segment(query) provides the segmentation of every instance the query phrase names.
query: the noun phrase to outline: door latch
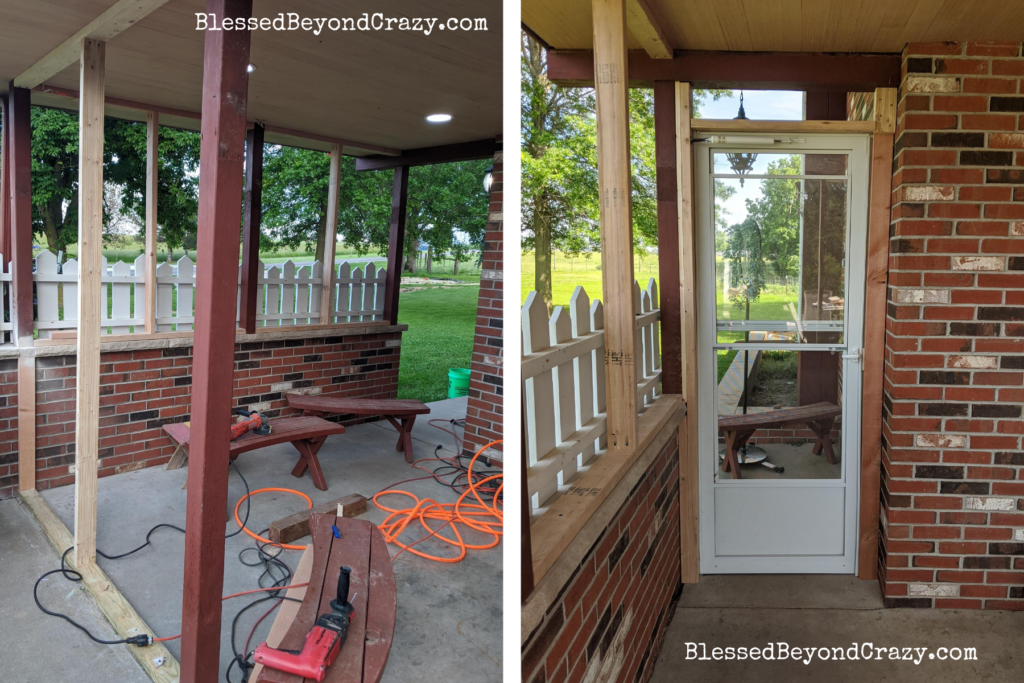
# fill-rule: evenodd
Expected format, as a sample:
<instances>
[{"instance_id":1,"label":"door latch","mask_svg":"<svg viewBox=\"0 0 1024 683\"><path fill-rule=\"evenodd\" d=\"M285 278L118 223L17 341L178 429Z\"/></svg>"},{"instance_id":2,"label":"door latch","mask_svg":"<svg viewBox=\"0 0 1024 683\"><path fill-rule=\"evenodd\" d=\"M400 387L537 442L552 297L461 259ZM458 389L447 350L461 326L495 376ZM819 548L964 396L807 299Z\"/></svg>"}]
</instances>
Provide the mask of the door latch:
<instances>
[{"instance_id":1,"label":"door latch","mask_svg":"<svg viewBox=\"0 0 1024 683\"><path fill-rule=\"evenodd\" d=\"M841 354L841 358L845 360L850 360L854 362L860 363L862 359L862 348L858 348L850 352Z\"/></svg>"}]
</instances>

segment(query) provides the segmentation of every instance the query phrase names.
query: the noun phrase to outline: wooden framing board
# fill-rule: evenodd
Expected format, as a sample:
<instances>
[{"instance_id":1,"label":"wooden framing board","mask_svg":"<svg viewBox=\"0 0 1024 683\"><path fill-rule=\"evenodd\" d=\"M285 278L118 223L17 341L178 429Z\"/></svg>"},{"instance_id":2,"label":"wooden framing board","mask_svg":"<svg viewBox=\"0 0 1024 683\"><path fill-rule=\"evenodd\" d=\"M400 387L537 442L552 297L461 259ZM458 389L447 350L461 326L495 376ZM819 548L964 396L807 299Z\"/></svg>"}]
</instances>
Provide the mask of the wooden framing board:
<instances>
[{"instance_id":1,"label":"wooden framing board","mask_svg":"<svg viewBox=\"0 0 1024 683\"><path fill-rule=\"evenodd\" d=\"M4 154L11 154L7 165L11 173L9 198L11 253L3 256L11 263L12 277L10 292L11 317L14 325L12 338L18 347L33 346L33 282L31 158L31 114L30 91L14 87L12 83L8 93L9 149Z\"/></svg>"},{"instance_id":2,"label":"wooden framing board","mask_svg":"<svg viewBox=\"0 0 1024 683\"><path fill-rule=\"evenodd\" d=\"M391 324L397 324L399 307L400 286L403 267L409 172L411 167L403 165L395 167L391 211L389 244L383 319Z\"/></svg>"},{"instance_id":3,"label":"wooden framing board","mask_svg":"<svg viewBox=\"0 0 1024 683\"><path fill-rule=\"evenodd\" d=\"M609 450L634 449L637 438L636 346L635 326L631 180L626 42L625 0L593 0L594 53L596 78L595 93L597 117L597 152L602 253L602 274L605 315L605 356Z\"/></svg>"},{"instance_id":4,"label":"wooden framing board","mask_svg":"<svg viewBox=\"0 0 1024 683\"><path fill-rule=\"evenodd\" d=\"M326 227L324 239L320 317L320 324L328 324L332 322L334 285L333 281L335 268L336 234L340 184L341 147L333 144L331 151Z\"/></svg>"},{"instance_id":5,"label":"wooden framing board","mask_svg":"<svg viewBox=\"0 0 1024 683\"><path fill-rule=\"evenodd\" d=\"M156 285L158 216L159 134L159 114L155 112L147 112L146 202L145 247L146 262L145 281L145 333L151 334L156 332Z\"/></svg>"},{"instance_id":6,"label":"wooden framing board","mask_svg":"<svg viewBox=\"0 0 1024 683\"><path fill-rule=\"evenodd\" d=\"M571 486L570 491L575 488L586 490L587 495L562 495L531 526L530 532L533 557L533 577L538 584L570 543L608 496L625 473L642 454L667 423L678 424L687 410L678 395L663 394L640 418L638 425L638 436L632 448L611 450L593 461L586 473Z\"/></svg>"},{"instance_id":7,"label":"wooden framing board","mask_svg":"<svg viewBox=\"0 0 1024 683\"><path fill-rule=\"evenodd\" d=\"M833 134L867 134L875 132L875 123L871 121L856 121L806 120L792 121L693 119L690 125L691 129L703 133L726 134L744 134L763 133L786 134L810 134L814 133Z\"/></svg>"},{"instance_id":8,"label":"wooden framing board","mask_svg":"<svg viewBox=\"0 0 1024 683\"><path fill-rule=\"evenodd\" d=\"M491 138L476 141L407 150L396 156L373 155L356 158L356 171L366 171L396 168L402 166L414 166L482 159L492 159L499 148L497 139Z\"/></svg>"},{"instance_id":9,"label":"wooden framing board","mask_svg":"<svg viewBox=\"0 0 1024 683\"><path fill-rule=\"evenodd\" d=\"M190 446L182 607L181 678L188 683L215 683L219 680L224 556L224 531L227 520L228 470L224 459L230 448L229 433L231 419L236 303L236 296L202 296L196 301ZM244 148L248 94L249 30L205 31L198 217L198 251L204 255L197 263L197 289L208 292L234 292L237 286ZM207 12L248 20L252 12L252 0L208 0Z\"/></svg>"},{"instance_id":10,"label":"wooden framing board","mask_svg":"<svg viewBox=\"0 0 1024 683\"><path fill-rule=\"evenodd\" d=\"M36 486L36 466L35 457L36 435L36 396L35 357L20 357L18 362L18 487L21 492L34 490Z\"/></svg>"},{"instance_id":11,"label":"wooden framing board","mask_svg":"<svg viewBox=\"0 0 1024 683\"><path fill-rule=\"evenodd\" d=\"M4 257L4 268L10 258L11 252L11 221L10 214L11 192L10 188L11 180L11 158L9 142L10 120L10 110L8 97L0 95L0 114L2 114L2 125L0 125L0 252Z\"/></svg>"},{"instance_id":12,"label":"wooden framing board","mask_svg":"<svg viewBox=\"0 0 1024 683\"><path fill-rule=\"evenodd\" d=\"M14 85L21 88L32 88L43 83L46 79L59 73L74 64L79 58L82 42L86 39L103 42L111 39L164 5L168 0L118 0L104 12L14 79ZM102 98L100 104L102 110Z\"/></svg>"},{"instance_id":13,"label":"wooden framing board","mask_svg":"<svg viewBox=\"0 0 1024 683\"><path fill-rule=\"evenodd\" d=\"M673 49L653 10L651 0L626 0L627 24L631 34L642 44L645 51L652 59L671 59L674 53Z\"/></svg>"},{"instance_id":14,"label":"wooden framing board","mask_svg":"<svg viewBox=\"0 0 1024 683\"><path fill-rule=\"evenodd\" d=\"M675 83L676 96L678 195L679 300L681 307L681 331L682 395L687 411L679 429L679 454L681 583L696 583L699 579L700 546L699 541L699 477L698 422L699 416L697 374L697 335L696 234L694 218L691 112L691 89L688 83Z\"/></svg>"},{"instance_id":15,"label":"wooden framing board","mask_svg":"<svg viewBox=\"0 0 1024 683\"><path fill-rule=\"evenodd\" d=\"M146 623L98 565L94 563L76 564L72 552L67 559L67 566L82 574L82 584L87 590L119 638L142 634L154 635L154 631ZM19 492L19 498L35 519L58 556L74 545L72 534L47 504L37 490ZM145 672L156 683L179 683L179 663L162 643L154 643L147 647L125 646ZM161 658L164 662L158 666L155 662Z\"/></svg>"},{"instance_id":16,"label":"wooden framing board","mask_svg":"<svg viewBox=\"0 0 1024 683\"><path fill-rule=\"evenodd\" d=\"M77 341L76 383L75 488L75 562L80 566L94 563L96 556L96 501L99 441L101 312L103 303L101 288L101 272L105 262L102 256L103 208L104 77L105 61L105 43L87 38L81 42L80 75L79 156L78 225L78 303L79 317Z\"/></svg>"},{"instance_id":17,"label":"wooden framing board","mask_svg":"<svg viewBox=\"0 0 1024 683\"><path fill-rule=\"evenodd\" d=\"M258 280L260 275L259 252L261 230L264 127L258 122L253 128L249 129L246 138L245 180L243 218L243 239L241 273L241 298L239 316L239 326L249 334L256 333Z\"/></svg>"},{"instance_id":18,"label":"wooden framing board","mask_svg":"<svg viewBox=\"0 0 1024 683\"><path fill-rule=\"evenodd\" d=\"M661 301L662 376L663 394L682 394L680 274L679 261L679 200L677 166L678 160L676 102L675 83L660 80L654 84L654 111L658 240L659 248L658 255Z\"/></svg>"},{"instance_id":19,"label":"wooden framing board","mask_svg":"<svg viewBox=\"0 0 1024 683\"><path fill-rule=\"evenodd\" d=\"M876 579L878 570L878 535L881 476L881 448L883 413L883 388L886 306L892 185L892 171L896 107L896 89L880 88L875 91L875 117L876 131L872 137L865 303L865 332L863 352L863 395L862 402L858 577L867 580Z\"/></svg>"}]
</instances>

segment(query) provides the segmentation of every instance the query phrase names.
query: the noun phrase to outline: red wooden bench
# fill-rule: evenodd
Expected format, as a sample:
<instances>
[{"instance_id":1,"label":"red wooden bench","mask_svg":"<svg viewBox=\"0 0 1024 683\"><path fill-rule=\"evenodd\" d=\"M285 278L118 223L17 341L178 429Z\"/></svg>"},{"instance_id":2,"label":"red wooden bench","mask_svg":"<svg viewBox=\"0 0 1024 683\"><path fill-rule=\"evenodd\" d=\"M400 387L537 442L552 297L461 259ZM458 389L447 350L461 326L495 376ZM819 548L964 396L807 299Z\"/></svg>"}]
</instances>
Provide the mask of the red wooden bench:
<instances>
[{"instance_id":1,"label":"red wooden bench","mask_svg":"<svg viewBox=\"0 0 1024 683\"><path fill-rule=\"evenodd\" d=\"M314 514L310 517L312 561L309 567L308 586L288 593L289 597L302 598L302 604L296 609L285 609L290 603L284 603L267 639L268 645L277 649L301 650L307 634L319 615L330 610L329 601L334 598L340 567L351 567L349 599L354 608L346 639L333 666L328 671L324 683L379 683L390 652L395 626L397 593L394 573L386 543L379 529L368 521L337 517L332 514ZM260 666L253 679L259 683L302 683L303 679L298 676ZM305 580L302 561L293 580L300 582ZM341 538L335 540L331 527L337 525Z\"/></svg>"},{"instance_id":2,"label":"red wooden bench","mask_svg":"<svg viewBox=\"0 0 1024 683\"><path fill-rule=\"evenodd\" d=\"M407 462L412 463L414 459L411 434L417 415L430 413L430 408L418 400L379 399L373 400L315 395L308 395L288 393L286 397L290 407L302 410L304 415L313 415L317 416L349 414L361 416L383 416L395 427L399 434L396 450L404 453Z\"/></svg>"},{"instance_id":3,"label":"red wooden bench","mask_svg":"<svg viewBox=\"0 0 1024 683\"><path fill-rule=\"evenodd\" d=\"M724 433L726 444L726 452L722 465L722 471L731 472L734 479L741 478L737 454L755 432L761 429L770 429L798 423L806 424L816 434L816 441L812 451L816 456L824 453L829 464L836 463L830 435L835 419L841 415L842 409L836 404L824 402L802 406L792 407L740 415L719 417L718 423L719 431Z\"/></svg>"},{"instance_id":4,"label":"red wooden bench","mask_svg":"<svg viewBox=\"0 0 1024 683\"><path fill-rule=\"evenodd\" d=\"M301 477L309 468L315 487L326 492L328 488L317 455L320 449L328 436L346 432L344 426L313 416L300 416L270 420L271 434L261 435L251 432L245 434L231 442L229 456L233 461L242 453L282 443L289 442L299 451L300 457L292 472L293 477ZM187 454L190 437L190 426L184 422L163 425L163 431ZM167 467L173 470L172 464L181 465L183 460L176 461L177 453Z\"/></svg>"}]
</instances>

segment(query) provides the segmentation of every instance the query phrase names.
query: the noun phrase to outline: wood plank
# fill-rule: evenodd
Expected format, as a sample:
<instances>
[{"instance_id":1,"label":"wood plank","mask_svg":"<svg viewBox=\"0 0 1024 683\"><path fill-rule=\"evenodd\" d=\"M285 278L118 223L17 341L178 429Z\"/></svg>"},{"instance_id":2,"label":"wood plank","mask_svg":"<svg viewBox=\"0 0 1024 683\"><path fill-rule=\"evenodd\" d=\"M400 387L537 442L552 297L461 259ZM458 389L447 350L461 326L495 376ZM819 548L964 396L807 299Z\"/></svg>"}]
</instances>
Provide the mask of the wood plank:
<instances>
[{"instance_id":1,"label":"wood plank","mask_svg":"<svg viewBox=\"0 0 1024 683\"><path fill-rule=\"evenodd\" d=\"M597 116L597 145L602 253L603 300L605 311L605 357L609 448L634 450L637 434L636 366L637 358L634 323L636 312L632 295L634 286L631 181L626 43L625 0L593 0L594 56L598 77L595 89Z\"/></svg>"},{"instance_id":2,"label":"wood plank","mask_svg":"<svg viewBox=\"0 0 1024 683\"><path fill-rule=\"evenodd\" d=\"M87 39L103 42L108 41L164 5L168 0L118 0L109 8L20 75L14 79L14 86L21 88L33 88L72 65L79 59L82 42Z\"/></svg>"},{"instance_id":3,"label":"wood plank","mask_svg":"<svg viewBox=\"0 0 1024 683\"><path fill-rule=\"evenodd\" d=\"M411 415L429 414L431 410L426 404L414 399L373 399L351 398L333 396L286 393L285 395L290 407L302 410L321 412L331 414L380 415L406 416Z\"/></svg>"},{"instance_id":4,"label":"wood plank","mask_svg":"<svg viewBox=\"0 0 1024 683\"><path fill-rule=\"evenodd\" d=\"M304 510L275 521L270 524L268 538L275 543L290 544L295 540L310 535L310 518L312 514L327 514L342 511L341 516L348 518L355 517L364 513L367 508L367 499L359 494L350 494L332 501L317 505L312 508Z\"/></svg>"},{"instance_id":5,"label":"wood plank","mask_svg":"<svg viewBox=\"0 0 1024 683\"><path fill-rule=\"evenodd\" d=\"M536 585L533 572L533 557L531 527L532 508L527 486L529 466L528 461L526 427L527 421L525 401L520 404L521 422L521 477L520 481L521 497L521 521L520 603L525 604L532 593Z\"/></svg>"},{"instance_id":6,"label":"wood plank","mask_svg":"<svg viewBox=\"0 0 1024 683\"><path fill-rule=\"evenodd\" d=\"M182 679L191 683L215 683L219 680L224 552L224 529L226 524L228 470L223 457L229 450L232 399L236 297L243 183L250 35L248 31L205 31L204 54L197 251L204 256L198 261L197 288L209 294L198 298L195 315L190 462L188 477L181 641ZM252 10L252 0L208 0L207 11L223 17L249 18ZM217 292L232 292L230 296L212 296Z\"/></svg>"},{"instance_id":7,"label":"wood plank","mask_svg":"<svg viewBox=\"0 0 1024 683\"><path fill-rule=\"evenodd\" d=\"M324 240L323 279L321 293L320 324L326 324L333 322L334 313L333 280L335 272L336 235L340 181L341 148L337 145L333 145L331 152L326 228Z\"/></svg>"},{"instance_id":8,"label":"wood plank","mask_svg":"<svg viewBox=\"0 0 1024 683\"><path fill-rule=\"evenodd\" d=\"M383 319L391 324L397 324L398 318L401 279L404 268L404 252L409 170L409 166L403 165L395 167L392 197L387 274L386 278Z\"/></svg>"},{"instance_id":9,"label":"wood plank","mask_svg":"<svg viewBox=\"0 0 1024 683\"><path fill-rule=\"evenodd\" d=\"M320 601L319 615L331 611L330 603L337 595L336 589L341 566L350 567L349 601L353 608L347 637L334 664L329 671L330 683L361 683L363 679L368 598L370 594L370 548L373 525L365 520L334 519L342 539L335 539Z\"/></svg>"},{"instance_id":10,"label":"wood plank","mask_svg":"<svg viewBox=\"0 0 1024 683\"><path fill-rule=\"evenodd\" d=\"M886 304L888 271L894 125L896 100L894 92L876 94L876 121L881 131L873 134L869 202L868 249L866 269L864 350L863 355L859 544L858 551L858 577L867 580L876 579L878 568L878 538L881 466L881 445L883 425L883 400Z\"/></svg>"},{"instance_id":11,"label":"wood plank","mask_svg":"<svg viewBox=\"0 0 1024 683\"><path fill-rule=\"evenodd\" d=\"M103 164L105 43L86 38L81 44L80 79L79 151L78 228L78 322L76 378L75 495L75 558L78 565L93 563L96 557L96 499L99 443L100 373L100 329L103 307L101 279L106 264L102 254L103 210Z\"/></svg>"},{"instance_id":12,"label":"wood plank","mask_svg":"<svg viewBox=\"0 0 1024 683\"><path fill-rule=\"evenodd\" d=\"M18 487L21 492L34 490L36 486L36 396L35 356L18 358Z\"/></svg>"},{"instance_id":13,"label":"wood plank","mask_svg":"<svg viewBox=\"0 0 1024 683\"><path fill-rule=\"evenodd\" d=\"M894 134L896 125L897 90L894 88L879 88L875 90L875 99L874 104L875 118L874 120L876 133Z\"/></svg>"},{"instance_id":14,"label":"wood plank","mask_svg":"<svg viewBox=\"0 0 1024 683\"><path fill-rule=\"evenodd\" d=\"M287 632L294 620L299 610L301 602L283 601L278 609L273 623L267 637L266 642L270 647L279 648L281 640ZM307 545L296 567L292 577L292 585L304 584L309 581L313 563L313 550L312 545ZM308 588L305 585L287 590L285 596L294 600L302 601ZM256 663L250 673L249 680L258 681L263 668L262 664Z\"/></svg>"},{"instance_id":15,"label":"wood plank","mask_svg":"<svg viewBox=\"0 0 1024 683\"><path fill-rule=\"evenodd\" d=\"M674 53L671 44L654 12L651 0L627 0L626 7L628 28L633 35L652 59L671 59Z\"/></svg>"},{"instance_id":16,"label":"wood plank","mask_svg":"<svg viewBox=\"0 0 1024 683\"><path fill-rule=\"evenodd\" d=\"M73 552L67 558L68 566L82 574L82 583L119 638L140 634L158 635L146 623L122 594L111 580L96 563L76 564ZM74 545L72 534L36 490L19 492L20 500L32 514L58 556ZM124 645L154 683L179 683L179 663L162 643L154 643L146 647ZM158 666L154 662L161 658L164 662Z\"/></svg>"},{"instance_id":17,"label":"wood plank","mask_svg":"<svg viewBox=\"0 0 1024 683\"><path fill-rule=\"evenodd\" d=\"M11 253L3 256L11 262L12 276L10 300L11 318L14 324L12 339L20 347L33 346L34 329L33 322L33 257L31 163L31 114L30 91L14 87L13 82L9 88L8 97L10 136L9 162L11 171L10 196Z\"/></svg>"},{"instance_id":18,"label":"wood plank","mask_svg":"<svg viewBox=\"0 0 1024 683\"><path fill-rule=\"evenodd\" d=\"M869 134L875 131L874 121L822 120L808 120L792 121L692 119L690 129L703 133L714 133L718 134L739 133L743 134L754 133L797 134L821 133L836 134Z\"/></svg>"},{"instance_id":19,"label":"wood plank","mask_svg":"<svg viewBox=\"0 0 1024 683\"><path fill-rule=\"evenodd\" d=\"M145 211L145 297L143 302L145 317L145 333L151 334L156 332L156 279L158 224L159 150L159 113L148 111L147 116L146 202Z\"/></svg>"},{"instance_id":20,"label":"wood plank","mask_svg":"<svg viewBox=\"0 0 1024 683\"><path fill-rule=\"evenodd\" d=\"M356 171L363 171L389 169L404 166L413 166L493 158L498 148L496 139L490 138L484 140L407 150L398 155L373 155L356 158Z\"/></svg>"},{"instance_id":21,"label":"wood plank","mask_svg":"<svg viewBox=\"0 0 1024 683\"><path fill-rule=\"evenodd\" d=\"M630 87L647 87L655 81L686 82L693 88L713 88L856 92L872 91L879 87L897 87L901 79L901 54L893 54L832 54L801 52L761 52L680 50L670 59L655 59L643 50L628 50ZM557 85L579 87L594 87L594 63L592 50L553 50L547 52L547 75Z\"/></svg>"},{"instance_id":22,"label":"wood plank","mask_svg":"<svg viewBox=\"0 0 1024 683\"><path fill-rule=\"evenodd\" d=\"M245 181L243 219L243 238L241 276L241 296L239 316L239 325L249 334L255 333L259 303L257 294L260 271L259 251L262 208L262 193L264 126L258 123L247 132L246 145Z\"/></svg>"},{"instance_id":23,"label":"wood plank","mask_svg":"<svg viewBox=\"0 0 1024 683\"><path fill-rule=\"evenodd\" d=\"M610 450L599 458L592 460L589 469L532 524L531 531L533 558L533 575L538 583L585 524L591 515L608 496L618 481L666 425L678 425L686 411L679 395L662 395L639 419L638 436L634 448Z\"/></svg>"},{"instance_id":24,"label":"wood plank","mask_svg":"<svg viewBox=\"0 0 1024 683\"><path fill-rule=\"evenodd\" d=\"M690 84L677 82L676 91L678 195L679 199L679 298L681 309L681 335L682 395L687 411L679 431L680 513L681 547L681 582L696 583L699 579L699 454L697 434L699 414L697 377L698 373L697 332L696 234L694 222L693 175Z\"/></svg>"},{"instance_id":25,"label":"wood plank","mask_svg":"<svg viewBox=\"0 0 1024 683\"><path fill-rule=\"evenodd\" d=\"M397 593L394 572L389 551L383 536L377 528L371 528L370 551L370 576L368 592L369 604L365 628L365 645L362 683L378 683L383 675L393 640L397 610Z\"/></svg>"},{"instance_id":26,"label":"wood plank","mask_svg":"<svg viewBox=\"0 0 1024 683\"><path fill-rule=\"evenodd\" d=\"M658 242L658 259L660 276L662 361L664 394L682 394L681 323L679 249L679 202L677 168L677 125L675 84L666 80L654 83L654 109Z\"/></svg>"},{"instance_id":27,"label":"wood plank","mask_svg":"<svg viewBox=\"0 0 1024 683\"><path fill-rule=\"evenodd\" d=\"M0 96L0 114L3 118L0 122L0 254L4 255L2 268L6 270L11 254L11 215L10 211L11 197L11 157L12 159L10 140L10 111L9 96Z\"/></svg>"}]
</instances>

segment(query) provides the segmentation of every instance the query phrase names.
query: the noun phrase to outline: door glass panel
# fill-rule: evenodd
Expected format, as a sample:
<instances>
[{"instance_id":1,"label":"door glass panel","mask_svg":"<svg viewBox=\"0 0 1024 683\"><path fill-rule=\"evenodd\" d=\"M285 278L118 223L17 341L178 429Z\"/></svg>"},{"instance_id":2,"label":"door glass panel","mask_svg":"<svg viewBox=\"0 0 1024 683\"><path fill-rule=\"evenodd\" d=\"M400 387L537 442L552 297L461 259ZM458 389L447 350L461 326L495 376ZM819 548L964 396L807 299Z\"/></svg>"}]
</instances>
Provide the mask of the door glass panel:
<instances>
[{"instance_id":1,"label":"door glass panel","mask_svg":"<svg viewBox=\"0 0 1024 683\"><path fill-rule=\"evenodd\" d=\"M814 176L835 175L846 176L848 167L848 156L844 154L809 154L782 152L746 151L715 151L713 157L714 168L712 174L727 176L752 175L801 175Z\"/></svg>"},{"instance_id":2,"label":"door glass panel","mask_svg":"<svg viewBox=\"0 0 1024 683\"><path fill-rule=\"evenodd\" d=\"M844 329L848 196L849 184L846 178L814 178L807 175L839 175L847 173L848 161L846 154L777 154L750 153L752 169L762 177L719 177L714 179L716 252L716 326L720 342L842 344ZM722 153L715 153L716 164Z\"/></svg>"},{"instance_id":3,"label":"door glass panel","mask_svg":"<svg viewBox=\"0 0 1024 683\"><path fill-rule=\"evenodd\" d=\"M840 354L823 351L761 350L742 348L717 349L718 446L716 476L718 482L733 481L732 473L721 470L730 446L740 462L740 471L742 479L838 479L842 478L841 425L842 363Z\"/></svg>"}]
</instances>

